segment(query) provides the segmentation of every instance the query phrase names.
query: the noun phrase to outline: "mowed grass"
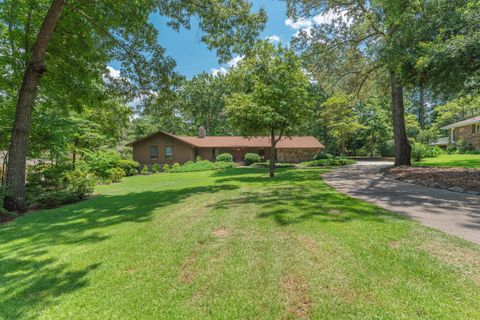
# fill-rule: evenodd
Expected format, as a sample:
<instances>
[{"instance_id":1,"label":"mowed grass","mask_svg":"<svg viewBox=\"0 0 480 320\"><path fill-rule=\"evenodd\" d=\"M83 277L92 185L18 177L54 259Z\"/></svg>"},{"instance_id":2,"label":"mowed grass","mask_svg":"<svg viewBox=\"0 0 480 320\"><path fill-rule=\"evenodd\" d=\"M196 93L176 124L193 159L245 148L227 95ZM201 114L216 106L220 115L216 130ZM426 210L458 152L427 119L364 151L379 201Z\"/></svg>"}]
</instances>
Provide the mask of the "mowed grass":
<instances>
[{"instance_id":1,"label":"mowed grass","mask_svg":"<svg viewBox=\"0 0 480 320\"><path fill-rule=\"evenodd\" d=\"M441 155L437 157L431 158L426 158L418 162L414 163L415 166L422 166L445 167L455 167L476 168L480 168L480 155L458 154L454 154L452 155Z\"/></svg>"},{"instance_id":2,"label":"mowed grass","mask_svg":"<svg viewBox=\"0 0 480 320\"><path fill-rule=\"evenodd\" d=\"M270 180L265 169L235 169L220 172L213 171L130 177L121 183L100 187L94 199L57 209L30 214L0 227L0 318L8 319L318 319L480 319L480 246L454 238L368 204L337 193L320 180L321 169L299 170L281 170L276 178Z\"/></svg>"}]
</instances>

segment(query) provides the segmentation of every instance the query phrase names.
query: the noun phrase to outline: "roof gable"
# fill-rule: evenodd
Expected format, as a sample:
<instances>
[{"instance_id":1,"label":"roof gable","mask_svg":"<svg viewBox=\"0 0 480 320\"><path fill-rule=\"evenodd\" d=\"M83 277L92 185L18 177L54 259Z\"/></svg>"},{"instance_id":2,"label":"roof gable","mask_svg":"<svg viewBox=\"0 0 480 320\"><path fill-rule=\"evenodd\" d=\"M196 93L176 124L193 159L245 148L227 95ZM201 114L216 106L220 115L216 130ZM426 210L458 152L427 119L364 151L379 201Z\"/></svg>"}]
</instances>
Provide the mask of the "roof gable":
<instances>
[{"instance_id":1,"label":"roof gable","mask_svg":"<svg viewBox=\"0 0 480 320\"><path fill-rule=\"evenodd\" d=\"M442 127L439 129L445 130L453 128L462 127L478 123L480 123L480 116L476 116L478 117L475 117L449 125Z\"/></svg>"}]
</instances>

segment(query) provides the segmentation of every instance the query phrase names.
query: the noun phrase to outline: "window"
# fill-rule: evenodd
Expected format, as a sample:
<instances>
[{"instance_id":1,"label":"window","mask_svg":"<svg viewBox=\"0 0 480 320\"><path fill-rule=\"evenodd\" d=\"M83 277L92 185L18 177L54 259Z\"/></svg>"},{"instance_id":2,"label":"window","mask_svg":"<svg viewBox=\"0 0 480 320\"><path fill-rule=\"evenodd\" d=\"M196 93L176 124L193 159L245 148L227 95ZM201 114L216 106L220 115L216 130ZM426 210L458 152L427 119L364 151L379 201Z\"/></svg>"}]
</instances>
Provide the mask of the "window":
<instances>
[{"instance_id":1,"label":"window","mask_svg":"<svg viewBox=\"0 0 480 320\"><path fill-rule=\"evenodd\" d=\"M158 160L158 146L156 145L151 145L150 148L150 160Z\"/></svg>"},{"instance_id":2,"label":"window","mask_svg":"<svg viewBox=\"0 0 480 320\"><path fill-rule=\"evenodd\" d=\"M168 145L166 146L165 147L165 159L168 160L173 160L173 147L172 145Z\"/></svg>"},{"instance_id":3,"label":"window","mask_svg":"<svg viewBox=\"0 0 480 320\"><path fill-rule=\"evenodd\" d=\"M477 124L473 125L472 129L472 133L480 133L480 124Z\"/></svg>"},{"instance_id":4,"label":"window","mask_svg":"<svg viewBox=\"0 0 480 320\"><path fill-rule=\"evenodd\" d=\"M264 149L259 149L258 151L258 155L262 157L264 157L265 153L265 149L263 148Z\"/></svg>"}]
</instances>

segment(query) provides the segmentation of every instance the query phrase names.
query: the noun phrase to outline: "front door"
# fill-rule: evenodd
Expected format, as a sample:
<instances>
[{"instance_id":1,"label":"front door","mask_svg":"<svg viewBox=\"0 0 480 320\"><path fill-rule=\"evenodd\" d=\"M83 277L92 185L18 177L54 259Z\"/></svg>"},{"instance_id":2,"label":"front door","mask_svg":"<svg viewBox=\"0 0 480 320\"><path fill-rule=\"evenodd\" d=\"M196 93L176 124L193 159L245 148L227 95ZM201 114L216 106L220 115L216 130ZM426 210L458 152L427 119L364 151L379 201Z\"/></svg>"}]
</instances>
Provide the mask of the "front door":
<instances>
[{"instance_id":1,"label":"front door","mask_svg":"<svg viewBox=\"0 0 480 320\"><path fill-rule=\"evenodd\" d=\"M233 160L236 162L240 162L244 160L243 157L243 152L241 148L235 148L233 152Z\"/></svg>"}]
</instances>

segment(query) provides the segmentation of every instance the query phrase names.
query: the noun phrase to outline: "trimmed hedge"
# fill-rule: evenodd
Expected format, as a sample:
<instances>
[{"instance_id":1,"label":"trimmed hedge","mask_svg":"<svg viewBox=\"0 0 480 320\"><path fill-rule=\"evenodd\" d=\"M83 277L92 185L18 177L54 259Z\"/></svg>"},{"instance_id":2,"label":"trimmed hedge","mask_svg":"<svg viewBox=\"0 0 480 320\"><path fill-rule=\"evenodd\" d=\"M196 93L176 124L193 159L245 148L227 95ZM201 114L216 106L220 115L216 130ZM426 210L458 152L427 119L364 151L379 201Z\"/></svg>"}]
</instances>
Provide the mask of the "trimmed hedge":
<instances>
[{"instance_id":1,"label":"trimmed hedge","mask_svg":"<svg viewBox=\"0 0 480 320\"><path fill-rule=\"evenodd\" d=\"M233 156L231 154L227 153L224 153L217 156L216 157L216 161L221 162L233 162Z\"/></svg>"},{"instance_id":2,"label":"trimmed hedge","mask_svg":"<svg viewBox=\"0 0 480 320\"><path fill-rule=\"evenodd\" d=\"M245 165L247 165L248 166L261 161L261 157L257 154L253 153L246 153L245 156Z\"/></svg>"},{"instance_id":3,"label":"trimmed hedge","mask_svg":"<svg viewBox=\"0 0 480 320\"><path fill-rule=\"evenodd\" d=\"M350 165L355 163L355 161L350 159L342 158L338 158L334 159L326 159L316 160L304 162L299 164L300 167L318 167L333 166L337 166Z\"/></svg>"},{"instance_id":4,"label":"trimmed hedge","mask_svg":"<svg viewBox=\"0 0 480 320\"><path fill-rule=\"evenodd\" d=\"M200 171L215 170L231 168L234 166L234 162L227 162L223 161L213 162L206 160L200 160L202 161L192 162L186 163L182 166L177 163L167 170L163 170L168 173L187 172L193 172Z\"/></svg>"}]
</instances>

